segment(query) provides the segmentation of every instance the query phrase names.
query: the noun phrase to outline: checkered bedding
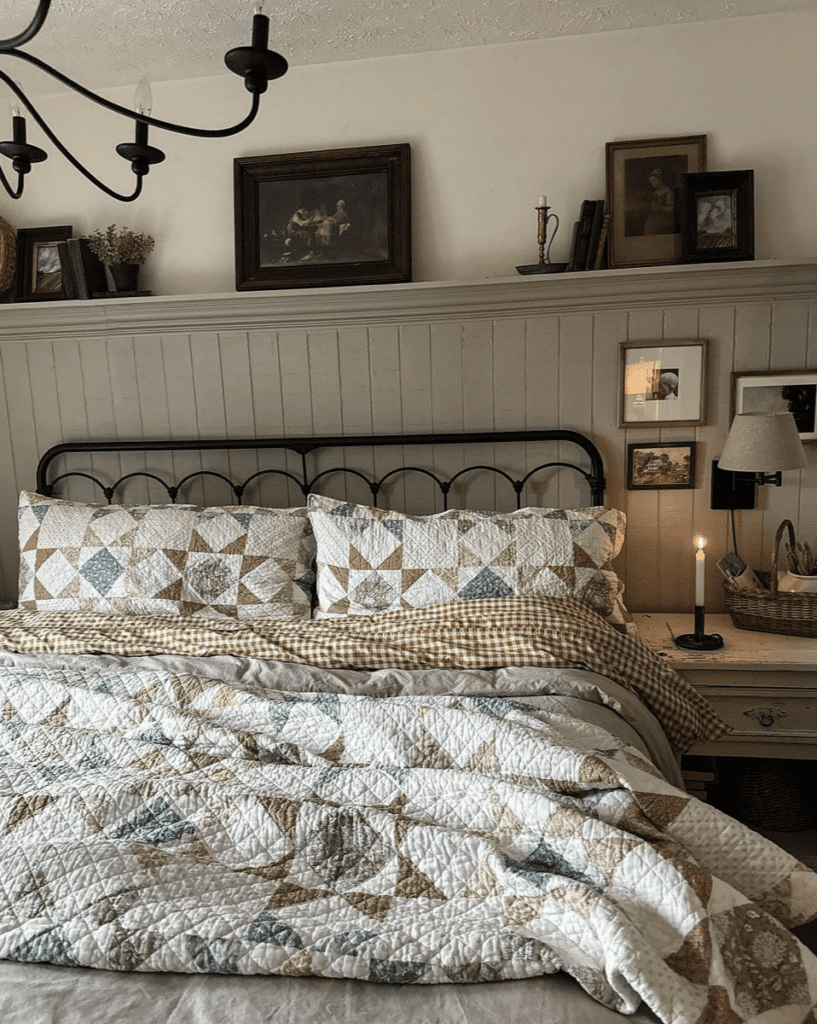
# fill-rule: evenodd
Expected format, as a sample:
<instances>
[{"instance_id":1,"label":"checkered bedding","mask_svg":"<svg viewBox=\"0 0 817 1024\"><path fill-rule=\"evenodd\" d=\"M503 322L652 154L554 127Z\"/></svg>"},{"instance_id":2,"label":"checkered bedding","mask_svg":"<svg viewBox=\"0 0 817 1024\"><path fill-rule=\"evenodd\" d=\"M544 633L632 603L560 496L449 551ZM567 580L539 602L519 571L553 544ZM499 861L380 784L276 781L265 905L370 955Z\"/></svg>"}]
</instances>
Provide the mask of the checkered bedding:
<instances>
[{"instance_id":1,"label":"checkered bedding","mask_svg":"<svg viewBox=\"0 0 817 1024\"><path fill-rule=\"evenodd\" d=\"M0 615L0 648L54 653L0 654L0 959L114 970L303 975L421 984L526 978L565 970L601 1003L626 1014L643 1000L664 1023L812 1024L817 1003L817 960L787 930L817 915L817 875L756 834L670 785L640 752L591 716L577 715L568 700L612 678L639 694L672 729L676 745L723 728L658 660L594 615L568 602L518 599L306 624L189 623L34 613ZM237 653L235 672L201 672L177 653L187 647L211 654ZM106 649L122 657L75 656Z\"/></svg>"}]
</instances>

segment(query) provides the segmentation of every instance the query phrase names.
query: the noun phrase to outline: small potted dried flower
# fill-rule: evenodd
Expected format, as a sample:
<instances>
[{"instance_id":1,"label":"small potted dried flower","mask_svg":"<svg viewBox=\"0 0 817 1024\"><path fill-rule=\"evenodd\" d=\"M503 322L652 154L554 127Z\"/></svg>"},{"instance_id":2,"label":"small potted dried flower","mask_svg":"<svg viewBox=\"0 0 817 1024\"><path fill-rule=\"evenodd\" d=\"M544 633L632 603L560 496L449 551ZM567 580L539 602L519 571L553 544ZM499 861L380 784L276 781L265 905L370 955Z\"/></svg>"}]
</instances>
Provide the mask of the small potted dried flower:
<instances>
[{"instance_id":1,"label":"small potted dried flower","mask_svg":"<svg viewBox=\"0 0 817 1024\"><path fill-rule=\"evenodd\" d=\"M779 590L784 592L801 593L817 593L817 555L808 542L802 544L798 541L794 545L786 544L786 551L788 570L784 572L778 573Z\"/></svg>"},{"instance_id":2,"label":"small potted dried flower","mask_svg":"<svg viewBox=\"0 0 817 1024\"><path fill-rule=\"evenodd\" d=\"M153 249L156 242L150 235L133 231L127 228L118 229L114 223L104 231L97 230L86 236L91 250L100 260L108 265L116 291L135 291L137 287L139 268Z\"/></svg>"}]
</instances>

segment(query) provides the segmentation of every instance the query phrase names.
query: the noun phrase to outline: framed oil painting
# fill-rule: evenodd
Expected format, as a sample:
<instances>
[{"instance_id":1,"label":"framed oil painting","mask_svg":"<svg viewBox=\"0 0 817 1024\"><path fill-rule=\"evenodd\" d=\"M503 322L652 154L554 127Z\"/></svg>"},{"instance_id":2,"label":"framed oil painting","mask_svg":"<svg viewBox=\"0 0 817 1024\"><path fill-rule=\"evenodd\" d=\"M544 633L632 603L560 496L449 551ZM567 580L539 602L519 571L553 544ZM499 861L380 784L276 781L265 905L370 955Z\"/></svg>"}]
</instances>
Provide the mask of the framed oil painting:
<instances>
[{"instance_id":1,"label":"framed oil painting","mask_svg":"<svg viewBox=\"0 0 817 1024\"><path fill-rule=\"evenodd\" d=\"M72 235L72 227L63 225L52 227L26 228L17 230L17 276L16 301L38 301L59 300L67 298L63 284L62 271L58 247L58 242L70 239Z\"/></svg>"},{"instance_id":2,"label":"framed oil painting","mask_svg":"<svg viewBox=\"0 0 817 1024\"><path fill-rule=\"evenodd\" d=\"M679 263L682 255L680 202L683 175L706 171L706 135L609 142L606 146L607 207L611 219L608 239L610 268L635 267Z\"/></svg>"},{"instance_id":3,"label":"framed oil painting","mask_svg":"<svg viewBox=\"0 0 817 1024\"><path fill-rule=\"evenodd\" d=\"M633 490L660 489L690 489L695 487L695 462L696 442L655 442L650 444L636 443L629 444L627 450L627 488Z\"/></svg>"},{"instance_id":4,"label":"framed oil painting","mask_svg":"<svg viewBox=\"0 0 817 1024\"><path fill-rule=\"evenodd\" d=\"M703 339L690 340L622 343L620 347L619 426L690 426L703 424L704 420L707 341Z\"/></svg>"},{"instance_id":5,"label":"framed oil painting","mask_svg":"<svg viewBox=\"0 0 817 1024\"><path fill-rule=\"evenodd\" d=\"M754 259L754 181L753 170L689 173L683 178L681 203L682 217L682 263L748 260Z\"/></svg>"},{"instance_id":6,"label":"framed oil painting","mask_svg":"<svg viewBox=\"0 0 817 1024\"><path fill-rule=\"evenodd\" d=\"M410 144L403 144L235 159L234 163L236 289L247 290L405 282L411 280L411 199Z\"/></svg>"},{"instance_id":7,"label":"framed oil painting","mask_svg":"<svg viewBox=\"0 0 817 1024\"><path fill-rule=\"evenodd\" d=\"M756 412L789 412L793 414L801 442L817 442L817 370L785 371L740 371L732 373L732 414Z\"/></svg>"}]
</instances>

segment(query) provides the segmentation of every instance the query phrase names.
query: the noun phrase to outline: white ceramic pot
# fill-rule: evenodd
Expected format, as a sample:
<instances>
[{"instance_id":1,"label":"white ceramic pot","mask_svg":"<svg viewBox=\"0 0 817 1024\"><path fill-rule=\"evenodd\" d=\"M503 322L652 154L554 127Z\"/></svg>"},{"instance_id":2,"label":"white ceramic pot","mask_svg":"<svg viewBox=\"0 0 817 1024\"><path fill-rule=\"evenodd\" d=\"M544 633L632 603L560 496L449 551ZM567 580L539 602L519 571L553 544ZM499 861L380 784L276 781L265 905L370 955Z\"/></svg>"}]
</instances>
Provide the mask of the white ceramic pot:
<instances>
[{"instance_id":1,"label":"white ceramic pot","mask_svg":"<svg viewBox=\"0 0 817 1024\"><path fill-rule=\"evenodd\" d=\"M782 571L778 573L778 589L780 592L799 593L817 593L817 576L811 576L795 574L788 571Z\"/></svg>"}]
</instances>

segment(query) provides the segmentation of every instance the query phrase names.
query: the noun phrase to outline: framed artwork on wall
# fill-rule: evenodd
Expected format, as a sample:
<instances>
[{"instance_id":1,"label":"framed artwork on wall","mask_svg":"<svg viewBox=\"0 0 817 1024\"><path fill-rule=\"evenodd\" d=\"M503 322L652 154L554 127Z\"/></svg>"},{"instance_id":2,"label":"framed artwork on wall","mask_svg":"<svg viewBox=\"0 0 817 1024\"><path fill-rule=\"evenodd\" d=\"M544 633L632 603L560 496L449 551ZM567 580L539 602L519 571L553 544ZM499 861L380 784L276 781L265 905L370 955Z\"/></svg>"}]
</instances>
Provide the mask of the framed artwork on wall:
<instances>
[{"instance_id":1,"label":"framed artwork on wall","mask_svg":"<svg viewBox=\"0 0 817 1024\"><path fill-rule=\"evenodd\" d=\"M793 414L801 442L817 442L817 370L782 370L778 371L738 371L732 373L732 414L756 412L789 412Z\"/></svg>"},{"instance_id":2,"label":"framed artwork on wall","mask_svg":"<svg viewBox=\"0 0 817 1024\"><path fill-rule=\"evenodd\" d=\"M627 445L627 488L631 490L662 489L690 489L695 487L695 464L696 442L656 442L648 444L635 442Z\"/></svg>"},{"instance_id":3,"label":"framed artwork on wall","mask_svg":"<svg viewBox=\"0 0 817 1024\"><path fill-rule=\"evenodd\" d=\"M683 177L681 200L682 262L689 263L744 260L754 260L754 192L753 169L736 171L690 173Z\"/></svg>"},{"instance_id":4,"label":"framed artwork on wall","mask_svg":"<svg viewBox=\"0 0 817 1024\"><path fill-rule=\"evenodd\" d=\"M410 147L409 143L349 149L239 158L234 160L236 290L247 290L403 282L411 280L411 202Z\"/></svg>"},{"instance_id":5,"label":"framed artwork on wall","mask_svg":"<svg viewBox=\"0 0 817 1024\"><path fill-rule=\"evenodd\" d=\"M610 216L610 227L608 239L610 268L646 266L679 263L681 259L681 216L680 203L683 175L706 171L706 135L609 142L606 146L607 209Z\"/></svg>"},{"instance_id":6,"label":"framed artwork on wall","mask_svg":"<svg viewBox=\"0 0 817 1024\"><path fill-rule=\"evenodd\" d=\"M17 276L16 301L44 301L66 299L66 294L63 285L62 270L57 242L69 240L72 235L72 226L61 226L17 229Z\"/></svg>"},{"instance_id":7,"label":"framed artwork on wall","mask_svg":"<svg viewBox=\"0 0 817 1024\"><path fill-rule=\"evenodd\" d=\"M628 342L620 344L619 426L692 426L704 423L706 354L708 342L704 338L695 340Z\"/></svg>"}]
</instances>

